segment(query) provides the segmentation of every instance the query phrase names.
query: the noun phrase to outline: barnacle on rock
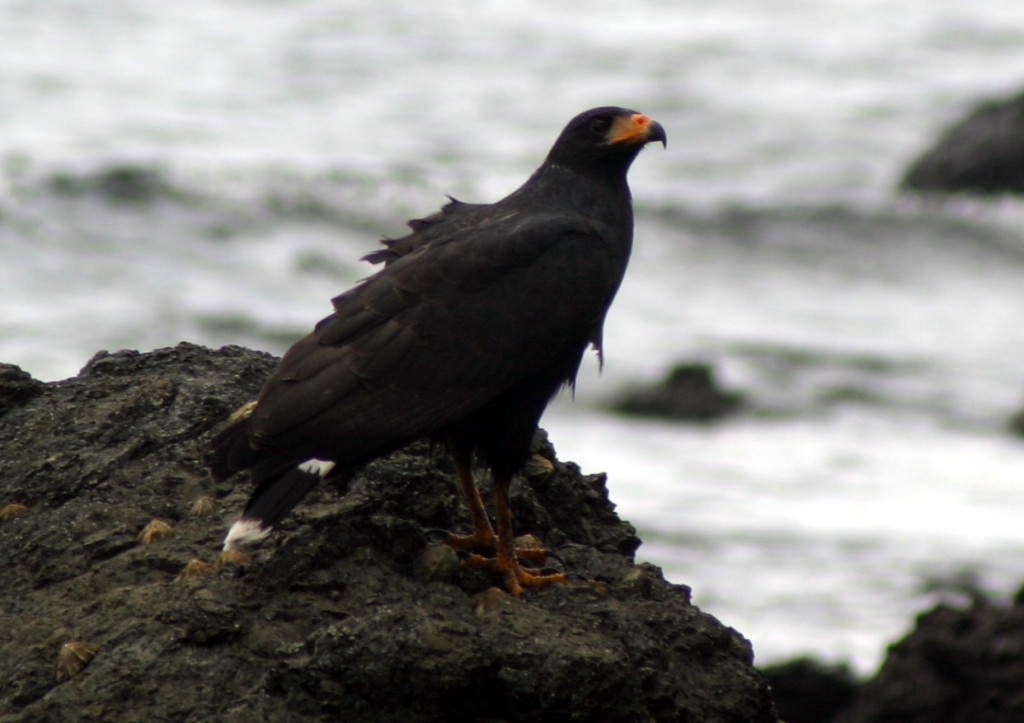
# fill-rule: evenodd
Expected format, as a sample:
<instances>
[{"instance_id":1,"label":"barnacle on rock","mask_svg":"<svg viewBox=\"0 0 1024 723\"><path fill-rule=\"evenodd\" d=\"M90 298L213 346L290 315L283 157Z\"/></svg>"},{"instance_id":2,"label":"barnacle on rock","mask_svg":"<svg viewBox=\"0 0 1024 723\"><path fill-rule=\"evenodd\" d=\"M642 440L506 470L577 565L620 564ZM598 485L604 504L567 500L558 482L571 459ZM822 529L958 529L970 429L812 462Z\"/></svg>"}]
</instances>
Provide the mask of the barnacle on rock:
<instances>
[{"instance_id":1,"label":"barnacle on rock","mask_svg":"<svg viewBox=\"0 0 1024 723\"><path fill-rule=\"evenodd\" d=\"M191 506L189 512L190 516L197 517L207 517L212 515L216 512L218 505L217 499L210 495L202 495L195 500Z\"/></svg>"},{"instance_id":2,"label":"barnacle on rock","mask_svg":"<svg viewBox=\"0 0 1024 723\"><path fill-rule=\"evenodd\" d=\"M173 529L173 525L165 520L155 518L148 523L140 532L137 537L138 541L145 545L150 544L170 534Z\"/></svg>"},{"instance_id":3,"label":"barnacle on rock","mask_svg":"<svg viewBox=\"0 0 1024 723\"><path fill-rule=\"evenodd\" d=\"M510 594L501 588L491 587L475 595L473 599L474 605L474 612L479 617L485 617L492 616L498 613L506 603L506 601L514 599Z\"/></svg>"},{"instance_id":4,"label":"barnacle on rock","mask_svg":"<svg viewBox=\"0 0 1024 723\"><path fill-rule=\"evenodd\" d=\"M175 582L191 579L198 579L206 576L215 569L216 565L205 561L196 557L188 562L175 578Z\"/></svg>"},{"instance_id":5,"label":"barnacle on rock","mask_svg":"<svg viewBox=\"0 0 1024 723\"><path fill-rule=\"evenodd\" d=\"M0 520L6 520L28 510L28 506L20 503L10 503L0 508Z\"/></svg>"},{"instance_id":6,"label":"barnacle on rock","mask_svg":"<svg viewBox=\"0 0 1024 723\"><path fill-rule=\"evenodd\" d=\"M460 562L457 554L453 548L444 544L436 544L427 547L421 555L414 561L413 566L414 575L418 581L424 583L433 581L452 582L458 576L460 568Z\"/></svg>"},{"instance_id":7,"label":"barnacle on rock","mask_svg":"<svg viewBox=\"0 0 1024 723\"><path fill-rule=\"evenodd\" d=\"M523 469L524 474L528 477L543 477L553 472L555 468L553 463L547 458L538 454L533 454L526 462Z\"/></svg>"},{"instance_id":8,"label":"barnacle on rock","mask_svg":"<svg viewBox=\"0 0 1024 723\"><path fill-rule=\"evenodd\" d=\"M228 549L222 551L217 558L216 565L219 566L223 564L232 563L242 565L249 564L252 560L251 556L237 549Z\"/></svg>"},{"instance_id":9,"label":"barnacle on rock","mask_svg":"<svg viewBox=\"0 0 1024 723\"><path fill-rule=\"evenodd\" d=\"M58 655L56 667L56 680L60 682L76 675L90 662L98 650L97 645L83 641L69 641L63 645Z\"/></svg>"}]
</instances>

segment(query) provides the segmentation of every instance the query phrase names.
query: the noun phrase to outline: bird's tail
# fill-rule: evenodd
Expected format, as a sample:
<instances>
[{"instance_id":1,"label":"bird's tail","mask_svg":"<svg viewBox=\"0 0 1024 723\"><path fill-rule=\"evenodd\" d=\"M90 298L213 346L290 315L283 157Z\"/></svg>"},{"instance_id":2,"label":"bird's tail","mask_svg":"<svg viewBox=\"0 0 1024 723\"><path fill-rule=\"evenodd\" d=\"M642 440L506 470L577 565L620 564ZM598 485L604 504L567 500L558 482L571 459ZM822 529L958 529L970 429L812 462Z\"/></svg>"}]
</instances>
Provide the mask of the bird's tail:
<instances>
[{"instance_id":1,"label":"bird's tail","mask_svg":"<svg viewBox=\"0 0 1024 723\"><path fill-rule=\"evenodd\" d=\"M251 477L256 486L240 518L232 525L224 542L224 550L235 550L248 543L261 539L303 499L316 484L334 469L335 462L313 458L302 461L274 455L261 461L251 468Z\"/></svg>"},{"instance_id":2,"label":"bird's tail","mask_svg":"<svg viewBox=\"0 0 1024 723\"><path fill-rule=\"evenodd\" d=\"M266 536L275 524L285 517L317 483L335 468L334 461L311 458L303 460L276 454L271 450L254 447L249 440L248 417L252 407L247 405L232 415L233 423L214 438L207 450L206 463L214 480L223 480L240 471L249 469L252 481L256 486L241 516L230 529L224 543L224 550L237 549L247 542L253 542Z\"/></svg>"}]
</instances>

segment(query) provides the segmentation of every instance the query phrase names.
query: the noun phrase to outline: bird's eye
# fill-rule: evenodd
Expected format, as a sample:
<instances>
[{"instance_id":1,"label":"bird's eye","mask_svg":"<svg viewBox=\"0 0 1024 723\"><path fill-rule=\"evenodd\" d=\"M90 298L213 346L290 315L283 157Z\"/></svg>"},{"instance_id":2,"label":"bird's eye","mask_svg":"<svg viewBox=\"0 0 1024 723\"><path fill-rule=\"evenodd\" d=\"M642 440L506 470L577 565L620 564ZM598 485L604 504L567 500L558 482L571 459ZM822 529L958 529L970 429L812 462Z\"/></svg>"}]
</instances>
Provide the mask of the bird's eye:
<instances>
[{"instance_id":1,"label":"bird's eye","mask_svg":"<svg viewBox=\"0 0 1024 723\"><path fill-rule=\"evenodd\" d=\"M608 130L610 126L610 120L604 117L600 117L591 120L589 127L591 131L597 134L605 134Z\"/></svg>"}]
</instances>

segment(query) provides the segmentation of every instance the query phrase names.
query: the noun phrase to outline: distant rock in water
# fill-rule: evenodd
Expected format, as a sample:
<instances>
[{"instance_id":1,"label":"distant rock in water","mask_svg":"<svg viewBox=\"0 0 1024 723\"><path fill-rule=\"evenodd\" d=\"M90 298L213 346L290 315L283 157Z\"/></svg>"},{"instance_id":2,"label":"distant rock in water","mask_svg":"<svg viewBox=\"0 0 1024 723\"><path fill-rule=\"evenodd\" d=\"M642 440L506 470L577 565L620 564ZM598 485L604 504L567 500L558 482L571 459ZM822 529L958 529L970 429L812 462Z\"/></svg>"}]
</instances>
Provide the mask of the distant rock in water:
<instances>
[{"instance_id":1,"label":"distant rock in water","mask_svg":"<svg viewBox=\"0 0 1024 723\"><path fill-rule=\"evenodd\" d=\"M742 396L738 393L721 389L716 381L713 370L709 364L688 362L675 365L664 380L648 387L627 390L611 403L610 407L615 411L629 415L661 417L684 420L709 421L722 417L737 410L742 402Z\"/></svg>"},{"instance_id":2,"label":"distant rock in water","mask_svg":"<svg viewBox=\"0 0 1024 723\"><path fill-rule=\"evenodd\" d=\"M154 168L125 164L118 164L89 173L78 173L62 172L56 173L50 178L49 187L56 193L69 196L96 195L115 203L146 204L164 197L182 198L183 194L172 186L161 170Z\"/></svg>"},{"instance_id":3,"label":"distant rock in water","mask_svg":"<svg viewBox=\"0 0 1024 723\"><path fill-rule=\"evenodd\" d=\"M165 722L186 720L519 721L777 721L768 686L754 665L747 640L691 604L688 587L667 583L658 568L632 559L639 542L633 527L616 516L602 475L583 475L575 464L560 462L543 432L534 441L535 462L513 487L512 502L521 531L536 534L581 579L512 599L485 572L461 570L449 549L430 544L438 530L469 528L450 462L442 451L420 442L321 486L253 553L252 559L213 563L224 535L251 491L245 477L212 484L200 460L204 444L234 409L255 396L276 360L233 346L216 351L185 344L148 353L99 353L76 378L42 385L10 365L0 369L0 616L0 718L6 721L84 720Z\"/></svg>"},{"instance_id":4,"label":"distant rock in water","mask_svg":"<svg viewBox=\"0 0 1024 723\"><path fill-rule=\"evenodd\" d=\"M858 683L847 665L827 665L810 658L804 657L762 669L770 684L780 717L787 723L823 723L833 720L836 714L852 703Z\"/></svg>"},{"instance_id":5,"label":"distant rock in water","mask_svg":"<svg viewBox=\"0 0 1024 723\"><path fill-rule=\"evenodd\" d=\"M934 723L938 721L969 721L973 723L1005 723L1024 720L1024 596L1023 589L1010 604L990 600L980 595L963 607L943 603L918 618L915 630L902 640L890 646L887 658L877 676L860 687L853 706L835 719L839 723L862 723L888 721L907 723Z\"/></svg>"},{"instance_id":6,"label":"distant rock in water","mask_svg":"<svg viewBox=\"0 0 1024 723\"><path fill-rule=\"evenodd\" d=\"M888 648L888 655L875 677L857 683L846 666L831 666L806 658L766 667L763 672L771 685L780 716L788 723L934 723L950 721L977 723L1008 723L1024 720L1024 588L1009 602L993 600L971 585L955 592L961 603L942 603L918 617L914 630Z\"/></svg>"},{"instance_id":7,"label":"distant rock in water","mask_svg":"<svg viewBox=\"0 0 1024 723\"><path fill-rule=\"evenodd\" d=\"M1008 423L1009 428L1012 433L1018 436L1024 437L1024 408L1012 415Z\"/></svg>"},{"instance_id":8,"label":"distant rock in water","mask_svg":"<svg viewBox=\"0 0 1024 723\"><path fill-rule=\"evenodd\" d=\"M1024 193L1024 93L1007 99L986 101L975 108L968 116L945 131L934 146L914 162L906 172L900 184L902 188L924 192L958 192L978 194Z\"/></svg>"}]
</instances>

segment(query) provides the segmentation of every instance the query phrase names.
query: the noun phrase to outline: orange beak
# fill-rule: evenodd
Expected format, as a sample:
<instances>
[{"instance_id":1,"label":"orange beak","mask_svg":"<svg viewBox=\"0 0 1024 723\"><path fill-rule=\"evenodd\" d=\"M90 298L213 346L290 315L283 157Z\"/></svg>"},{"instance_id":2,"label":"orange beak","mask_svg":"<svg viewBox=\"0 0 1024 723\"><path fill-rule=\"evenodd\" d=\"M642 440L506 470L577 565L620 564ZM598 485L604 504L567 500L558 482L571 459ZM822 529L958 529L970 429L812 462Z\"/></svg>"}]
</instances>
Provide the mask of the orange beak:
<instances>
[{"instance_id":1,"label":"orange beak","mask_svg":"<svg viewBox=\"0 0 1024 723\"><path fill-rule=\"evenodd\" d=\"M639 113L634 113L628 116L621 116L615 119L607 135L609 144L634 144L639 143L643 144L654 141L661 141L667 147L667 137L661 124L653 120L646 115Z\"/></svg>"}]
</instances>

